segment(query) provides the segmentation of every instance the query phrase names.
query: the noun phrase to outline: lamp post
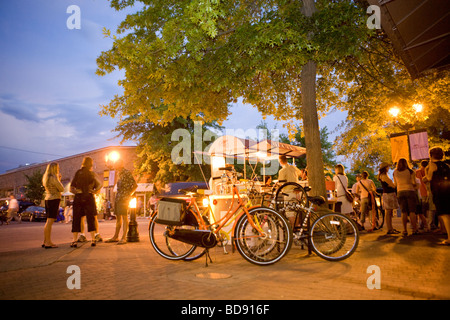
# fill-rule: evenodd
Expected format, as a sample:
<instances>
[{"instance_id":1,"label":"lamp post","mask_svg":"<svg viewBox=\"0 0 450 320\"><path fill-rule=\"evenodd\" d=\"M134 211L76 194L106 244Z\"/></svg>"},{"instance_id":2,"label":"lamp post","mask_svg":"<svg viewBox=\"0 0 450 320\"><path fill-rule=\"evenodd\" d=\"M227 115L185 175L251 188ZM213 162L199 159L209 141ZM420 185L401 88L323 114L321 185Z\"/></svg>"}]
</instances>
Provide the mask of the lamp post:
<instances>
[{"instance_id":1,"label":"lamp post","mask_svg":"<svg viewBox=\"0 0 450 320\"><path fill-rule=\"evenodd\" d=\"M129 242L137 242L141 241L139 239L138 224L136 220L136 198L132 198L129 203L130 216L130 220L128 225L127 240Z\"/></svg>"}]
</instances>

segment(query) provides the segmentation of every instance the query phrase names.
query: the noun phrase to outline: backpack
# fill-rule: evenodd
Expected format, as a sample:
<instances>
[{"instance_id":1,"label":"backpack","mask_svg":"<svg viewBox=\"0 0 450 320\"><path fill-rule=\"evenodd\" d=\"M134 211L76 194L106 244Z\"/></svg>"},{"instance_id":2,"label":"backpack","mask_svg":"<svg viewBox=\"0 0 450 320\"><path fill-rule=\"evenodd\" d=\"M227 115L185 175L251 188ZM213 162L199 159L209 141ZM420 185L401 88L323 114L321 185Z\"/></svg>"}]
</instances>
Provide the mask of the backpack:
<instances>
[{"instance_id":1,"label":"backpack","mask_svg":"<svg viewBox=\"0 0 450 320\"><path fill-rule=\"evenodd\" d=\"M449 194L450 192L450 166L444 162L442 161L437 161L439 162L435 162L437 169L433 174L432 179L430 184L432 192L435 192L445 194L445 193Z\"/></svg>"}]
</instances>

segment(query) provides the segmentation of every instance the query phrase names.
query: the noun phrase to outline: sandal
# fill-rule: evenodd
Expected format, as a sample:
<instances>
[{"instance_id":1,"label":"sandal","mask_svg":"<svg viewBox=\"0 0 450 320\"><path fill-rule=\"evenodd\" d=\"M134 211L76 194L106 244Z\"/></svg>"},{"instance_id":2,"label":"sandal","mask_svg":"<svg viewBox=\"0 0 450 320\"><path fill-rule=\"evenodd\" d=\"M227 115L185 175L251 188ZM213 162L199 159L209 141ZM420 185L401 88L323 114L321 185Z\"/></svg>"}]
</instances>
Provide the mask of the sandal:
<instances>
[{"instance_id":1,"label":"sandal","mask_svg":"<svg viewBox=\"0 0 450 320\"><path fill-rule=\"evenodd\" d=\"M70 247L71 247L77 248L77 241L73 241L75 242L71 242Z\"/></svg>"},{"instance_id":2,"label":"sandal","mask_svg":"<svg viewBox=\"0 0 450 320\"><path fill-rule=\"evenodd\" d=\"M438 243L439 245L448 246L450 245L450 240L443 240L443 241Z\"/></svg>"},{"instance_id":3,"label":"sandal","mask_svg":"<svg viewBox=\"0 0 450 320\"><path fill-rule=\"evenodd\" d=\"M92 240L91 243L91 247L95 247L96 245L96 240Z\"/></svg>"}]
</instances>

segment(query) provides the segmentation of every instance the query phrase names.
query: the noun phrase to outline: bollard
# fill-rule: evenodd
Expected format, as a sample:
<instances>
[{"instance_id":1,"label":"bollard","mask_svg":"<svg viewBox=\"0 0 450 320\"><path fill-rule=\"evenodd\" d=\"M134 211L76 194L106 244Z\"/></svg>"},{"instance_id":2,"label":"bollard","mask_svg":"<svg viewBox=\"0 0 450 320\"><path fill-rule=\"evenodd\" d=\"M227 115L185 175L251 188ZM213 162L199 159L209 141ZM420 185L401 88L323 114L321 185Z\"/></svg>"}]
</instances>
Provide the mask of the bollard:
<instances>
[{"instance_id":1,"label":"bollard","mask_svg":"<svg viewBox=\"0 0 450 320\"><path fill-rule=\"evenodd\" d=\"M130 202L129 206L130 210L130 220L128 226L127 238L127 242L137 242L141 241L139 239L138 224L136 220L136 198L133 198Z\"/></svg>"}]
</instances>

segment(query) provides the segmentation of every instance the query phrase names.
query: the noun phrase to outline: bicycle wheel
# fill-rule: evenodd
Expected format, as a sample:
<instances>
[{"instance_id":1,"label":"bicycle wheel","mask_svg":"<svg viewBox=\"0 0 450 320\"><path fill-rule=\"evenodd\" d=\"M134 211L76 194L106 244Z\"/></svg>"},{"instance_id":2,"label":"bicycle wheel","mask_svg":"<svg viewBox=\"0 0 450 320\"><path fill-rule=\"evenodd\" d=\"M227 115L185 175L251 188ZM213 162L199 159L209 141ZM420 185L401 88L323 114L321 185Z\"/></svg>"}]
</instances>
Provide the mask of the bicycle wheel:
<instances>
[{"instance_id":1,"label":"bicycle wheel","mask_svg":"<svg viewBox=\"0 0 450 320\"><path fill-rule=\"evenodd\" d=\"M235 243L238 251L247 261L259 265L269 265L277 262L288 253L292 243L292 231L286 219L279 213L271 209L263 207L259 207L248 211L253 222L264 234L252 226L246 214L242 215L237 222L235 232Z\"/></svg>"},{"instance_id":2,"label":"bicycle wheel","mask_svg":"<svg viewBox=\"0 0 450 320\"><path fill-rule=\"evenodd\" d=\"M187 257L194 252L197 247L194 245L188 244L174 239L169 236L171 232L173 232L177 229L195 229L195 226L172 226L155 223L155 219L156 213L150 223L149 229L149 233L150 241L153 247L158 254L167 259L172 260L179 260L183 259Z\"/></svg>"},{"instance_id":3,"label":"bicycle wheel","mask_svg":"<svg viewBox=\"0 0 450 320\"><path fill-rule=\"evenodd\" d=\"M342 214L334 213L328 213L317 218L313 223L310 230L310 236L312 248L317 255L326 260L333 261L339 261L347 258L355 252L359 242L359 235L357 226L352 220Z\"/></svg>"},{"instance_id":4,"label":"bicycle wheel","mask_svg":"<svg viewBox=\"0 0 450 320\"><path fill-rule=\"evenodd\" d=\"M304 207L309 207L309 202L306 191L300 184L293 182L287 182L280 186L277 190L275 194L275 205L274 207L277 212L281 212L284 216L286 211L298 211L299 209L296 205L300 205Z\"/></svg>"}]
</instances>

